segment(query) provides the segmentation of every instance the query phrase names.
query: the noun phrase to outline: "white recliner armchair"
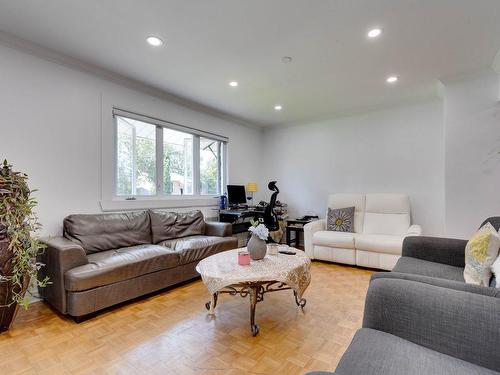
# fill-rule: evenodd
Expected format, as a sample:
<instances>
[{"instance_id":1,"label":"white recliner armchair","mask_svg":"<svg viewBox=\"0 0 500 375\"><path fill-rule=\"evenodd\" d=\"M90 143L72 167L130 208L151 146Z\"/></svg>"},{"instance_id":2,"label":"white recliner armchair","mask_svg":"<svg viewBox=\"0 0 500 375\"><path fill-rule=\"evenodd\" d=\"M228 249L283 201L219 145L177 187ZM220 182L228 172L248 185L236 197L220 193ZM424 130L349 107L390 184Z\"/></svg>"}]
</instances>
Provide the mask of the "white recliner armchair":
<instances>
[{"instance_id":1,"label":"white recliner armchair","mask_svg":"<svg viewBox=\"0 0 500 375\"><path fill-rule=\"evenodd\" d=\"M309 258L387 270L392 270L401 255L403 239L408 236L417 236L421 234L421 227L417 225L411 225L410 204L409 196L402 194L333 194L328 197L328 208L338 208L355 207L354 220L354 233L347 232L327 231L325 219L312 222L304 226L305 251Z\"/></svg>"}]
</instances>

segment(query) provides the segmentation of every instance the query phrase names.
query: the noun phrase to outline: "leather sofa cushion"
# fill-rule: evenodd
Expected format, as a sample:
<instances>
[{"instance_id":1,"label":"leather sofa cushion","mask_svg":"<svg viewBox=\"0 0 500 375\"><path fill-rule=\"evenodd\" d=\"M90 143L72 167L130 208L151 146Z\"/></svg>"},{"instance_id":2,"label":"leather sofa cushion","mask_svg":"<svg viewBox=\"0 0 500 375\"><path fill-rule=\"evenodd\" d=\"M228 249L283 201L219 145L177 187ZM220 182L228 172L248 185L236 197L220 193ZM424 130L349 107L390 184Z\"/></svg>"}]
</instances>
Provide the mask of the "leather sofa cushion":
<instances>
[{"instance_id":1,"label":"leather sofa cushion","mask_svg":"<svg viewBox=\"0 0 500 375\"><path fill-rule=\"evenodd\" d=\"M355 234L347 232L327 231L318 231L313 234L313 244L322 246L342 248L349 249L354 249L355 239L354 241Z\"/></svg>"},{"instance_id":2,"label":"leather sofa cushion","mask_svg":"<svg viewBox=\"0 0 500 375\"><path fill-rule=\"evenodd\" d=\"M400 236L396 236L377 234L357 234L355 240L355 248L358 250L370 251L373 252L390 254L397 255L401 255L402 251L402 245L404 237Z\"/></svg>"},{"instance_id":3,"label":"leather sofa cushion","mask_svg":"<svg viewBox=\"0 0 500 375\"><path fill-rule=\"evenodd\" d=\"M231 237L224 237L212 236L197 235L169 240L161 242L160 245L170 248L177 254L179 255L179 264L181 265L200 260L214 254L224 251L234 249L238 247L238 239Z\"/></svg>"},{"instance_id":4,"label":"leather sofa cushion","mask_svg":"<svg viewBox=\"0 0 500 375\"><path fill-rule=\"evenodd\" d=\"M151 239L150 218L147 211L106 214L86 214L70 215L64 219L64 236L79 245L89 254L98 252L143 244L151 244Z\"/></svg>"},{"instance_id":5,"label":"leather sofa cushion","mask_svg":"<svg viewBox=\"0 0 500 375\"><path fill-rule=\"evenodd\" d=\"M365 212L364 227L363 233L368 234L380 234L402 236L406 234L410 226L410 214L391 214L377 213Z\"/></svg>"},{"instance_id":6,"label":"leather sofa cushion","mask_svg":"<svg viewBox=\"0 0 500 375\"><path fill-rule=\"evenodd\" d=\"M366 203L363 229L363 233L370 234L401 235L405 235L411 223L410 214L410 201L408 196L404 194L366 194Z\"/></svg>"},{"instance_id":7,"label":"leather sofa cushion","mask_svg":"<svg viewBox=\"0 0 500 375\"><path fill-rule=\"evenodd\" d=\"M72 269L66 272L64 276L65 282L65 289L72 292L88 290L97 287L111 284L161 270L176 267L179 263L179 254L169 249L162 246L154 245L142 245L100 252L88 255L89 264L83 265Z\"/></svg>"},{"instance_id":8,"label":"leather sofa cushion","mask_svg":"<svg viewBox=\"0 0 500 375\"><path fill-rule=\"evenodd\" d=\"M203 235L205 231L205 222L202 212L197 210L185 213L180 213L157 210L149 210L151 221L152 243L158 243L167 240L172 239L196 235Z\"/></svg>"},{"instance_id":9,"label":"leather sofa cushion","mask_svg":"<svg viewBox=\"0 0 500 375\"><path fill-rule=\"evenodd\" d=\"M354 218L354 233L363 233L363 227L365 204L365 194L354 194L338 193L336 194L331 194L328 198L328 208L338 209L339 208L351 207L353 206L355 207Z\"/></svg>"},{"instance_id":10,"label":"leather sofa cushion","mask_svg":"<svg viewBox=\"0 0 500 375\"><path fill-rule=\"evenodd\" d=\"M386 214L409 214L411 210L409 196L405 194L387 193L370 193L366 195L366 202L365 211L368 212Z\"/></svg>"}]
</instances>

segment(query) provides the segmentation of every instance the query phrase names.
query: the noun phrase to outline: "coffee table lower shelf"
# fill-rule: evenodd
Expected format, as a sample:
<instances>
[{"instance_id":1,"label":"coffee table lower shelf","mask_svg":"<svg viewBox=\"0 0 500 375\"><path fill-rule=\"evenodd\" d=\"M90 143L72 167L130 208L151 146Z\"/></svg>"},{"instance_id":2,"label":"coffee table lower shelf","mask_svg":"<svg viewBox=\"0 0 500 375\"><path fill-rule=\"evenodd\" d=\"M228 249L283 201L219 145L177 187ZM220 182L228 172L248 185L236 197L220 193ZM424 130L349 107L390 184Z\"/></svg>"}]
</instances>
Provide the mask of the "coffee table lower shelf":
<instances>
[{"instance_id":1,"label":"coffee table lower shelf","mask_svg":"<svg viewBox=\"0 0 500 375\"><path fill-rule=\"evenodd\" d=\"M244 298L248 296L250 300L250 328L253 336L256 336L259 332L259 328L255 321L256 304L264 300L264 294L267 293L292 289L285 283L278 281L260 281L258 282L244 282L227 286L213 294L210 301L205 304L206 307L210 314L214 314L214 310L217 305L218 297L219 294L239 295ZM305 306L307 301L303 298L298 298L297 293L294 291L295 302L299 308L303 309Z\"/></svg>"}]
</instances>

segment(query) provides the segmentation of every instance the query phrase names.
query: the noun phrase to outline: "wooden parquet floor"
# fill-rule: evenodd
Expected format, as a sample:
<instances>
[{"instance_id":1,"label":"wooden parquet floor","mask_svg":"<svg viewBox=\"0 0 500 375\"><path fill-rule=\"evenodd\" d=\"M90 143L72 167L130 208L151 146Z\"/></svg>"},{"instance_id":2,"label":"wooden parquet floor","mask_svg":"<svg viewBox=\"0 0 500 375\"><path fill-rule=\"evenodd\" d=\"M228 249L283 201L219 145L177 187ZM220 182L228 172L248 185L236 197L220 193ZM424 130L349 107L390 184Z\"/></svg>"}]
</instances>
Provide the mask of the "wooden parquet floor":
<instances>
[{"instance_id":1,"label":"wooden parquet floor","mask_svg":"<svg viewBox=\"0 0 500 375\"><path fill-rule=\"evenodd\" d=\"M355 332L361 325L365 296L372 271L326 263L312 262L312 282L304 296L308 300L304 313L297 310L291 290L266 294L265 300L257 305L257 320L260 326L260 335L252 338L249 328L249 301L238 296L221 295L215 319L211 319L204 306L209 297L206 289L200 280L112 309L88 321L78 324L57 314L42 302L33 303L29 310L20 312L11 330L0 335L0 374L19 374L187 374L219 375L260 374L302 374L310 370L333 370Z\"/></svg>"}]
</instances>

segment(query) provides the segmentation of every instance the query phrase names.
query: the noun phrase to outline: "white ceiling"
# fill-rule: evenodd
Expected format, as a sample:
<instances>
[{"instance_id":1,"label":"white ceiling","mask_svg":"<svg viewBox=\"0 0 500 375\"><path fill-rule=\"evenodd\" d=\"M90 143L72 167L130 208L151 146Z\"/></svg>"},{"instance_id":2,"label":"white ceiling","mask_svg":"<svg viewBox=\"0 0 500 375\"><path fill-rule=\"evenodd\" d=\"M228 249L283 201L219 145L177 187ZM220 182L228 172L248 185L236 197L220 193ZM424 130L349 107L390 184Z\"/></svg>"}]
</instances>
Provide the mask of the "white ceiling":
<instances>
[{"instance_id":1,"label":"white ceiling","mask_svg":"<svg viewBox=\"0 0 500 375\"><path fill-rule=\"evenodd\" d=\"M0 0L0 30L64 54L118 73L180 97L196 102L258 125L271 125L300 122L365 108L393 105L406 100L435 94L436 79L490 66L500 46L500 0L494 0L174 0L91 0L79 1L57 0ZM154 49L144 42L151 33L164 39L164 46ZM383 27L383 35L376 40L368 40L365 33L374 26ZM400 82L392 86L385 84L385 78L391 74L400 75ZM281 56L293 56L294 62L286 65L280 62ZM229 80L238 80L238 88L228 87ZM282 112L273 111L274 104L283 104Z\"/></svg>"}]
</instances>

